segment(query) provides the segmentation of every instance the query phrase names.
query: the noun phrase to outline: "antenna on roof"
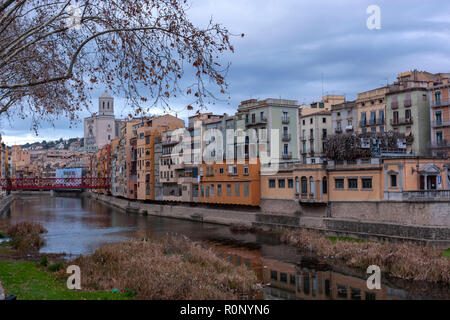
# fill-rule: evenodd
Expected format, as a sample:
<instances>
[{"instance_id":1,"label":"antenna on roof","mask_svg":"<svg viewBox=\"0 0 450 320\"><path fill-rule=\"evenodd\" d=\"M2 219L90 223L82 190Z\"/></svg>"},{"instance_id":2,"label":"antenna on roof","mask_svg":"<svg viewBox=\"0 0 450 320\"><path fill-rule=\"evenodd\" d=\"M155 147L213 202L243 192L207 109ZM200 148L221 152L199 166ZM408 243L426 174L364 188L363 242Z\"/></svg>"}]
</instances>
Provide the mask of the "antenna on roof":
<instances>
[{"instance_id":1,"label":"antenna on roof","mask_svg":"<svg viewBox=\"0 0 450 320\"><path fill-rule=\"evenodd\" d=\"M324 81L323 72L321 73L322 87L322 98L324 95Z\"/></svg>"}]
</instances>

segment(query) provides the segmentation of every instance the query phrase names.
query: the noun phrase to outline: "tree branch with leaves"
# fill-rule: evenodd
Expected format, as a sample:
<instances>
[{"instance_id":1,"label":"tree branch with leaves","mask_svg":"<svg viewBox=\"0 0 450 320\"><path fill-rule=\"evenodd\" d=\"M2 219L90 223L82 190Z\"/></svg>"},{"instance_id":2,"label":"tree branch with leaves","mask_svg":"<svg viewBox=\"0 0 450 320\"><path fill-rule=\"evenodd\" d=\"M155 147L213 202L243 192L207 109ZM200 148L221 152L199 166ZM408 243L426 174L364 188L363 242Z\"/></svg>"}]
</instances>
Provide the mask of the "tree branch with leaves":
<instances>
[{"instance_id":1,"label":"tree branch with leaves","mask_svg":"<svg viewBox=\"0 0 450 320\"><path fill-rule=\"evenodd\" d=\"M168 109L170 99L182 95L192 95L191 104L203 105L207 99L215 100L218 93L224 94L228 88L225 79L230 63L221 63L223 53L234 50L230 40L231 34L226 28L212 20L203 28L194 25L187 16L188 4L186 0L105 0L101 1L79 0L2 0L0 6L0 115L18 115L23 118L31 117L36 130L42 119L52 120L64 116L76 121L78 111L89 107L91 91L97 86L104 86L115 94L124 95L135 114L141 113L145 107L162 106Z\"/></svg>"}]
</instances>

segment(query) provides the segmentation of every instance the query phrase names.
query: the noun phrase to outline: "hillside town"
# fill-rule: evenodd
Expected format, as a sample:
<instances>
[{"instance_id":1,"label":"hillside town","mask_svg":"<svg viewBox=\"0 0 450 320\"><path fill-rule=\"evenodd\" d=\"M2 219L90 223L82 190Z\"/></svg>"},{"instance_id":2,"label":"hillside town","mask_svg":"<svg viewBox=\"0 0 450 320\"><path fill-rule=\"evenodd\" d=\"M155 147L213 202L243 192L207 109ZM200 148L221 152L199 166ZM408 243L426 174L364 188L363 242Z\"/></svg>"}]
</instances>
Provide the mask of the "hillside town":
<instances>
[{"instance_id":1,"label":"hillside town","mask_svg":"<svg viewBox=\"0 0 450 320\"><path fill-rule=\"evenodd\" d=\"M110 177L111 189L103 192L126 199L209 203L213 204L259 206L280 210L293 210L289 200L305 203L324 203L343 200L368 201L426 199L448 199L450 195L450 163L448 159L450 148L449 73L434 74L415 70L399 74L395 83L358 94L356 101L346 101L345 96L329 95L309 105L299 105L297 101L274 99L242 101L235 115L200 113L190 117L186 128L183 120L170 115L138 118L118 122L113 115L113 100L106 94L100 98L99 116L84 120L88 125L85 146L97 141L90 165L91 175L95 177ZM277 141L271 140L269 130L279 130ZM244 138L236 134L231 138L226 132L230 130L244 133ZM262 163L262 153L269 155L269 162ZM333 152L334 143L340 143L338 152ZM256 140L250 138L253 132L261 135ZM274 173L263 168L278 166ZM218 144L215 140L218 133L221 137ZM207 132L217 132L208 138Z\"/></svg>"}]
</instances>

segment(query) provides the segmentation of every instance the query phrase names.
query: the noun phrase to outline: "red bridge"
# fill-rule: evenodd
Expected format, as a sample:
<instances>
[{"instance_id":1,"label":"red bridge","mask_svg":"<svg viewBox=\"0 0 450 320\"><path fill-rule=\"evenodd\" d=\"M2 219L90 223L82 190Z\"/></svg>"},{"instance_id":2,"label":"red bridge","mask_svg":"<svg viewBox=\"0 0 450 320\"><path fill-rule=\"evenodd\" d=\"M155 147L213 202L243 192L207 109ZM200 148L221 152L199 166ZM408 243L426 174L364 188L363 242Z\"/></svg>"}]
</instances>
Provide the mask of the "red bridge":
<instances>
[{"instance_id":1,"label":"red bridge","mask_svg":"<svg viewBox=\"0 0 450 320\"><path fill-rule=\"evenodd\" d=\"M110 187L110 182L109 178L27 178L11 179L0 179L0 187L5 190L37 190L44 189L48 190L67 189L106 189Z\"/></svg>"}]
</instances>

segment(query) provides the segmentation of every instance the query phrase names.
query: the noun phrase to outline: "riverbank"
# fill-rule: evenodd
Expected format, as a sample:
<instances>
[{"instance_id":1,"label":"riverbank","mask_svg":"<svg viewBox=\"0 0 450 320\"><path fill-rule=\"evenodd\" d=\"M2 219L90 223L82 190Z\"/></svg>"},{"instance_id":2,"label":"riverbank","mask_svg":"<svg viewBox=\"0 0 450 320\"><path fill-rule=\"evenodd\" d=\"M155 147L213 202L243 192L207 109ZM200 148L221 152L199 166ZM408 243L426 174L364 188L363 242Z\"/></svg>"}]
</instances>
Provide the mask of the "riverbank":
<instances>
[{"instance_id":1,"label":"riverbank","mask_svg":"<svg viewBox=\"0 0 450 320\"><path fill-rule=\"evenodd\" d=\"M230 210L214 208L189 206L176 203L165 204L147 203L100 194L88 192L83 195L107 205L124 210L128 212L160 217L180 219L185 220L223 225L241 224L242 225L251 226L256 219L257 212L253 211L240 211L230 208Z\"/></svg>"},{"instance_id":2,"label":"riverbank","mask_svg":"<svg viewBox=\"0 0 450 320\"><path fill-rule=\"evenodd\" d=\"M423 281L450 284L450 259L445 256L447 251L436 250L430 247L419 246L403 243L382 243L352 239L327 238L316 232L308 231L290 231L282 234L282 240L286 243L311 252L319 256L332 257L341 261L351 268L364 269L371 265L376 265L380 267L382 272L390 276L406 280Z\"/></svg>"},{"instance_id":3,"label":"riverbank","mask_svg":"<svg viewBox=\"0 0 450 320\"><path fill-rule=\"evenodd\" d=\"M107 195L88 192L83 195L109 205L133 213L162 217L226 225L240 225L268 230L316 230L328 236L360 238L358 239L386 242L407 242L422 245L431 245L436 248L444 250L450 247L450 228L443 226L424 226L365 220L360 220L353 218L323 216L320 210L304 210L300 213L290 214L265 213L266 208L255 208L251 210L237 210L232 205L229 209L199 206L180 203L173 203L161 204L125 199ZM353 211L359 207L354 205ZM282 201L278 205L283 206Z\"/></svg>"}]
</instances>

